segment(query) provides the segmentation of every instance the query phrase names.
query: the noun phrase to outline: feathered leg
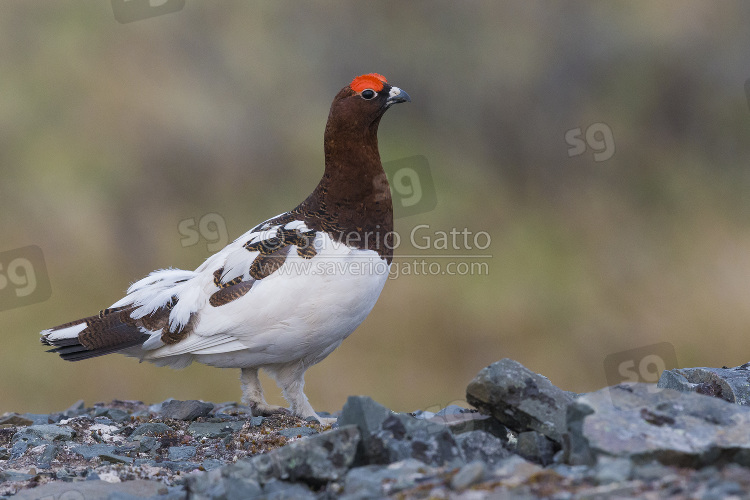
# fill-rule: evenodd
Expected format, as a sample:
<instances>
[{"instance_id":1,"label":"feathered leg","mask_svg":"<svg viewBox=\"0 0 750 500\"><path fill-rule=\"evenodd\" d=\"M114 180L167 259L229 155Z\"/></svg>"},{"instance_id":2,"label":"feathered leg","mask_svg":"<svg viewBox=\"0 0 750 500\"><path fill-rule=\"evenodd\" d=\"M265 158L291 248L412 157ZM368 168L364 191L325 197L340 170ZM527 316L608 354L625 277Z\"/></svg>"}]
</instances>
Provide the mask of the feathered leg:
<instances>
[{"instance_id":1,"label":"feathered leg","mask_svg":"<svg viewBox=\"0 0 750 500\"><path fill-rule=\"evenodd\" d=\"M283 365L277 369L269 371L281 388L283 396L290 404L291 412L295 415L302 418L314 417L323 425L330 425L336 422L337 418L324 418L319 416L312 407L303 391L304 385L304 374L307 368L304 364L298 362L287 365Z\"/></svg>"},{"instance_id":2,"label":"feathered leg","mask_svg":"<svg viewBox=\"0 0 750 500\"><path fill-rule=\"evenodd\" d=\"M288 413L287 409L283 407L275 405L271 405L266 402L263 394L263 390L258 375L258 368L242 368L240 377L242 388L242 402L251 407L254 416L267 416L276 413Z\"/></svg>"}]
</instances>

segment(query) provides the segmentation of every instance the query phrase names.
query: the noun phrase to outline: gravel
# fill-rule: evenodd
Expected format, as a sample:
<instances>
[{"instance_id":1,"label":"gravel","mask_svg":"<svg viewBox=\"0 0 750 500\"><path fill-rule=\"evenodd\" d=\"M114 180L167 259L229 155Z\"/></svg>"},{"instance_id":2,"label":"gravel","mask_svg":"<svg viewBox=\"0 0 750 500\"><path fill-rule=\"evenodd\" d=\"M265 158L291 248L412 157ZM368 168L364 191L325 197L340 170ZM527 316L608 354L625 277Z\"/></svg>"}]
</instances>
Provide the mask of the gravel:
<instances>
[{"instance_id":1,"label":"gravel","mask_svg":"<svg viewBox=\"0 0 750 500\"><path fill-rule=\"evenodd\" d=\"M431 412L397 413L365 396L350 396L332 428L284 414L255 418L243 404L169 400L158 404L116 400L88 407L80 400L65 410L47 414L11 413L0 416L0 498L98 499L121 500L143 498L166 500L209 499L278 499L461 498L546 498L559 499L625 497L666 498L750 498L750 408L742 394L747 367L714 369L704 368L675 370L663 376L660 386L641 384L620 385L581 395L570 394L512 360L502 360L480 371L467 388L467 397L478 409L451 406Z\"/></svg>"}]
</instances>

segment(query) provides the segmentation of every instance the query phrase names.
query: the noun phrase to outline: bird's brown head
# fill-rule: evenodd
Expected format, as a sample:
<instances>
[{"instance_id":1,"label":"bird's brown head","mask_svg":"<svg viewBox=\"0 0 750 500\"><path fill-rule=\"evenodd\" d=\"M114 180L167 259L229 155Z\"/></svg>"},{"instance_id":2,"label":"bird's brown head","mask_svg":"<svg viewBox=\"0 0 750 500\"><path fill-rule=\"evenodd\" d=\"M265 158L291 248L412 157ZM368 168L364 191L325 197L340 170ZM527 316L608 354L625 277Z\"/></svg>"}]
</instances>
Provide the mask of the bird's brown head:
<instances>
[{"instance_id":1,"label":"bird's brown head","mask_svg":"<svg viewBox=\"0 0 750 500\"><path fill-rule=\"evenodd\" d=\"M328 126L336 129L339 134L344 132L368 130L372 133L376 133L378 124L385 111L393 104L410 101L409 95L398 87L390 85L384 76L374 73L357 76L351 83L339 92L332 103Z\"/></svg>"}]
</instances>

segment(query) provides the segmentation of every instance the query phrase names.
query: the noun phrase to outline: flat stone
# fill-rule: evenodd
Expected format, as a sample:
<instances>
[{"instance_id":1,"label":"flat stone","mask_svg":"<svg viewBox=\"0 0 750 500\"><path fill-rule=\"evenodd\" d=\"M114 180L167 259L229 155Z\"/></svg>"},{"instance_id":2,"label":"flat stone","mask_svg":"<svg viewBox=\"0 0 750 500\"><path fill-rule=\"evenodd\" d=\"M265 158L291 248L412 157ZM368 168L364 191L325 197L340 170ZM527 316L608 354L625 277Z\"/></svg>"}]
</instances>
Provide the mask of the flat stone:
<instances>
[{"instance_id":1,"label":"flat stone","mask_svg":"<svg viewBox=\"0 0 750 500\"><path fill-rule=\"evenodd\" d=\"M179 461L166 460L157 463L159 467L167 468L173 471L178 471L189 472L197 470L201 467L200 463L185 461Z\"/></svg>"},{"instance_id":2,"label":"flat stone","mask_svg":"<svg viewBox=\"0 0 750 500\"><path fill-rule=\"evenodd\" d=\"M344 482L344 494L345 498L358 499L383 498L403 490L413 488L435 474L435 469L415 459L409 459L386 465L371 465L353 468L347 472Z\"/></svg>"},{"instance_id":3,"label":"flat stone","mask_svg":"<svg viewBox=\"0 0 750 500\"><path fill-rule=\"evenodd\" d=\"M114 453L115 447L114 445L98 444L93 444L91 445L83 445L72 447L70 451L74 453L78 454L84 457L84 459L89 460L104 454L110 454Z\"/></svg>"},{"instance_id":4,"label":"flat stone","mask_svg":"<svg viewBox=\"0 0 750 500\"><path fill-rule=\"evenodd\" d=\"M555 386L545 377L531 371L516 361L506 358L482 369L467 387L467 401L484 413L491 415L503 424L517 432L532 430L540 432L555 441L561 444L566 427L565 419L567 407L575 400L570 394Z\"/></svg>"},{"instance_id":5,"label":"flat stone","mask_svg":"<svg viewBox=\"0 0 750 500\"><path fill-rule=\"evenodd\" d=\"M197 448L194 446L174 446L170 447L169 446L168 455L169 460L175 461L179 461L186 460L195 456Z\"/></svg>"},{"instance_id":6,"label":"flat stone","mask_svg":"<svg viewBox=\"0 0 750 500\"><path fill-rule=\"evenodd\" d=\"M21 490L11 498L16 500L58 499L63 500L90 500L107 499L115 493L126 493L138 498L154 497L168 490L164 484L158 481L142 480L136 480L117 483L111 483L99 480L86 481L66 482L55 481L30 489Z\"/></svg>"},{"instance_id":7,"label":"flat stone","mask_svg":"<svg viewBox=\"0 0 750 500\"><path fill-rule=\"evenodd\" d=\"M544 470L543 468L538 465L528 461L517 455L514 455L502 461L491 471L490 475L494 478L503 482L505 486L512 487L525 483L528 479Z\"/></svg>"},{"instance_id":8,"label":"flat stone","mask_svg":"<svg viewBox=\"0 0 750 500\"><path fill-rule=\"evenodd\" d=\"M451 480L450 485L452 489L459 490L465 489L476 483L480 482L486 473L486 466L484 462L480 461L473 461L461 467Z\"/></svg>"},{"instance_id":9,"label":"flat stone","mask_svg":"<svg viewBox=\"0 0 750 500\"><path fill-rule=\"evenodd\" d=\"M134 460L133 458L115 454L113 453L103 453L98 456L103 462L107 462L115 464L121 463L124 464L132 464Z\"/></svg>"},{"instance_id":10,"label":"flat stone","mask_svg":"<svg viewBox=\"0 0 750 500\"><path fill-rule=\"evenodd\" d=\"M569 443L566 448L566 459L570 464L592 465L602 457L627 458L637 464L657 461L663 464L684 467L700 467L714 463L735 463L750 467L750 408L694 393L682 393L667 389L657 389L651 384L624 384L583 395L568 410Z\"/></svg>"},{"instance_id":11,"label":"flat stone","mask_svg":"<svg viewBox=\"0 0 750 500\"><path fill-rule=\"evenodd\" d=\"M115 408L111 408L106 411L103 416L109 417L112 421L119 423L125 422L130 420L130 414L123 410Z\"/></svg>"},{"instance_id":12,"label":"flat stone","mask_svg":"<svg viewBox=\"0 0 750 500\"><path fill-rule=\"evenodd\" d=\"M235 422L194 422L188 427L187 432L198 439L203 438L223 438L242 429L244 422L240 421Z\"/></svg>"},{"instance_id":13,"label":"flat stone","mask_svg":"<svg viewBox=\"0 0 750 500\"><path fill-rule=\"evenodd\" d=\"M0 417L0 425L25 426L29 426L34 424L33 420L25 417L16 413L9 413L11 414L6 414Z\"/></svg>"},{"instance_id":14,"label":"flat stone","mask_svg":"<svg viewBox=\"0 0 750 500\"><path fill-rule=\"evenodd\" d=\"M3 471L0 471L0 483L7 481L13 482L14 481L25 481L30 479L35 476L29 474L18 471L12 470L7 470Z\"/></svg>"},{"instance_id":15,"label":"flat stone","mask_svg":"<svg viewBox=\"0 0 750 500\"><path fill-rule=\"evenodd\" d=\"M710 368L704 367L667 370L663 372L656 387L676 390L680 392L696 392L700 394L716 397L740 405L750 405L750 363L734 368Z\"/></svg>"},{"instance_id":16,"label":"flat stone","mask_svg":"<svg viewBox=\"0 0 750 500\"><path fill-rule=\"evenodd\" d=\"M20 430L13 436L12 440L15 441L23 436L34 436L45 441L69 441L75 436L75 432L71 429L66 427L53 424L43 424L41 425L31 425Z\"/></svg>"},{"instance_id":17,"label":"flat stone","mask_svg":"<svg viewBox=\"0 0 750 500\"><path fill-rule=\"evenodd\" d=\"M159 412L162 417L179 420L191 421L200 417L204 417L210 413L214 408L213 404L195 400L182 401L176 400L172 400L163 403Z\"/></svg>"},{"instance_id":18,"label":"flat stone","mask_svg":"<svg viewBox=\"0 0 750 500\"><path fill-rule=\"evenodd\" d=\"M439 412L434 416L424 419L430 422L446 425L455 436L464 433L479 430L487 432L507 442L509 429L492 416L480 413L476 410L442 414Z\"/></svg>"},{"instance_id":19,"label":"flat stone","mask_svg":"<svg viewBox=\"0 0 750 500\"><path fill-rule=\"evenodd\" d=\"M291 438L299 438L308 436L319 433L315 429L308 427L291 427L293 428L282 429L277 432L284 437Z\"/></svg>"},{"instance_id":20,"label":"flat stone","mask_svg":"<svg viewBox=\"0 0 750 500\"><path fill-rule=\"evenodd\" d=\"M139 436L146 435L161 435L166 434L173 431L173 429L167 425L163 423L157 422L149 423L145 423L140 425L133 431L129 437L130 440L132 440Z\"/></svg>"},{"instance_id":21,"label":"flat stone","mask_svg":"<svg viewBox=\"0 0 750 500\"><path fill-rule=\"evenodd\" d=\"M23 419L24 418L32 421L34 425L48 424L51 422L49 421L50 415L48 414L41 414L26 413L22 414Z\"/></svg>"},{"instance_id":22,"label":"flat stone","mask_svg":"<svg viewBox=\"0 0 750 500\"><path fill-rule=\"evenodd\" d=\"M458 445L462 451L464 457L467 462L475 461L479 460L489 465L493 465L512 455L511 451L506 448L504 442L495 436L480 430L460 434L455 438Z\"/></svg>"}]
</instances>

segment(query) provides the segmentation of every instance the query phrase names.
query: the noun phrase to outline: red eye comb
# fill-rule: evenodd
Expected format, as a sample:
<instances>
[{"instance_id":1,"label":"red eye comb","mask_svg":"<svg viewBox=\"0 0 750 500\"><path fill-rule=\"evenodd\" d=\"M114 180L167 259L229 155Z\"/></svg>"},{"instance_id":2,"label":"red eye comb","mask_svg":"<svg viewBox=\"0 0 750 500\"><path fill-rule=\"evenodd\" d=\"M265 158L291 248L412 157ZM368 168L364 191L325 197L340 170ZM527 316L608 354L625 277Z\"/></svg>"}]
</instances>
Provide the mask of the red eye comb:
<instances>
[{"instance_id":1,"label":"red eye comb","mask_svg":"<svg viewBox=\"0 0 750 500\"><path fill-rule=\"evenodd\" d=\"M350 84L350 88L356 92L360 92L368 88L378 92L382 90L384 85L387 81L385 77L376 73L371 73L356 77Z\"/></svg>"}]
</instances>

